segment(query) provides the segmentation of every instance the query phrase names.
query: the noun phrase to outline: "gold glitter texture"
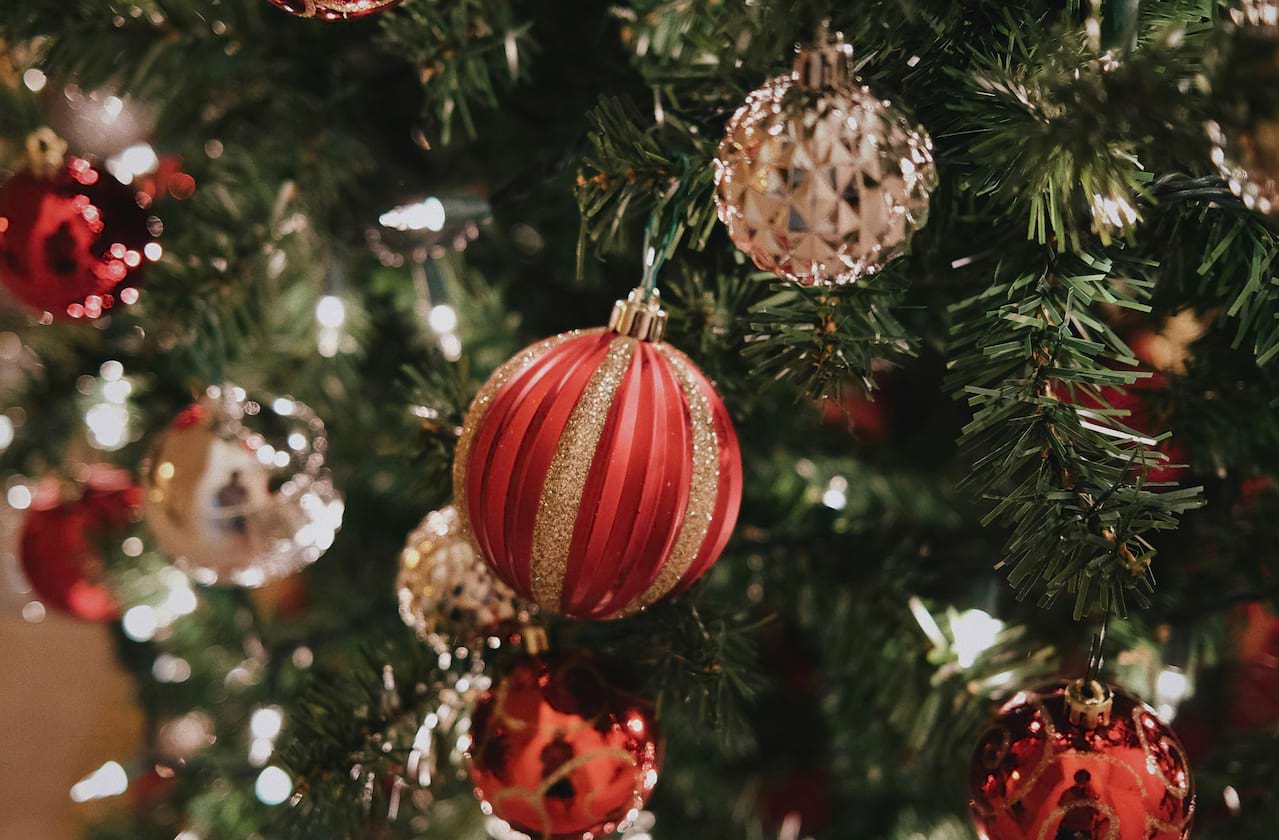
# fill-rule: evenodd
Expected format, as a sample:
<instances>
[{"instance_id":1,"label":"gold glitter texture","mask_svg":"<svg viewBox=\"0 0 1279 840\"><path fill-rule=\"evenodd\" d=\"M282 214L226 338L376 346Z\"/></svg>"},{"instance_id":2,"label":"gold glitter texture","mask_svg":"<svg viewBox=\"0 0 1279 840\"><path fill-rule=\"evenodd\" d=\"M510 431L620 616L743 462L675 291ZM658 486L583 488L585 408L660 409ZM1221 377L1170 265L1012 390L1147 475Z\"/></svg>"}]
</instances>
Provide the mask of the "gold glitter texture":
<instances>
[{"instance_id":1,"label":"gold glitter texture","mask_svg":"<svg viewBox=\"0 0 1279 840\"><path fill-rule=\"evenodd\" d=\"M620 336L613 340L604 359L594 373L569 418L546 476L536 515L530 561L530 579L533 598L541 608L556 612L560 610L569 552L585 486L602 432L615 396L633 356L637 343L636 339Z\"/></svg>"}]
</instances>

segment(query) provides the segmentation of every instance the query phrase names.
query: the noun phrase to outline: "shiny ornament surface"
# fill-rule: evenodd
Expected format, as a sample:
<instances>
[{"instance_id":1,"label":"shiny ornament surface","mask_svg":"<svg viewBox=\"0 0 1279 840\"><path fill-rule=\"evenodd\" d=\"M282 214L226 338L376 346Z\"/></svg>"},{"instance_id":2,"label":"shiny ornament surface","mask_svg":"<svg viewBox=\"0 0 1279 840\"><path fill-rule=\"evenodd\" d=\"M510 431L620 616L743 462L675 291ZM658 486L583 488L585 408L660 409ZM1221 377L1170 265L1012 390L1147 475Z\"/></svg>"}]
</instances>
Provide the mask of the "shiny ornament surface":
<instances>
[{"instance_id":1,"label":"shiny ornament surface","mask_svg":"<svg viewBox=\"0 0 1279 840\"><path fill-rule=\"evenodd\" d=\"M535 657L521 658L497 686L481 699L473 715L469 752L471 779L485 809L536 840L563 840L598 837L626 828L653 791L661 768L662 746L651 705L616 689L592 660L580 656L561 660Z\"/></svg>"},{"instance_id":2,"label":"shiny ornament surface","mask_svg":"<svg viewBox=\"0 0 1279 840\"><path fill-rule=\"evenodd\" d=\"M1231 190L1250 208L1264 214L1279 212L1279 97L1275 93L1275 82L1279 77L1279 4L1271 0L1246 0L1229 12L1233 24L1208 63L1217 118L1206 125L1212 146L1211 159Z\"/></svg>"},{"instance_id":3,"label":"shiny ornament surface","mask_svg":"<svg viewBox=\"0 0 1279 840\"><path fill-rule=\"evenodd\" d=\"M466 417L454 464L455 496L485 560L503 582L547 611L581 618L604 619L632 612L691 585L714 564L731 534L741 500L742 474L738 443L729 415L709 381L686 356L669 345L602 328L563 334L530 346L500 367L478 393ZM658 323L640 320L625 324L645 327Z\"/></svg>"},{"instance_id":4,"label":"shiny ornament surface","mask_svg":"<svg viewBox=\"0 0 1279 840\"><path fill-rule=\"evenodd\" d=\"M144 521L158 547L201 584L224 583L254 587L285 577L316 561L332 543L342 520L343 502L323 467L327 441L322 421L302 404L287 398L257 401L235 386L211 387L204 398L178 416L154 443L144 473Z\"/></svg>"},{"instance_id":5,"label":"shiny ornament surface","mask_svg":"<svg viewBox=\"0 0 1279 840\"><path fill-rule=\"evenodd\" d=\"M110 621L118 616L118 602L105 583L106 568L100 547L107 540L124 537L130 525L138 518L141 492L126 472L104 466L95 466L84 484L70 484L51 479L39 484L24 521L19 550L21 564L35 594L47 605L77 617L94 621Z\"/></svg>"},{"instance_id":6,"label":"shiny ornament surface","mask_svg":"<svg viewBox=\"0 0 1279 840\"><path fill-rule=\"evenodd\" d=\"M760 268L802 285L841 285L874 273L904 250L914 232L927 222L929 195L937 181L929 136L886 100L880 99L853 77L849 64L852 50L838 41L819 49L801 51L792 74L774 78L752 93L729 121L715 161L717 210L734 243Z\"/></svg>"},{"instance_id":7,"label":"shiny ornament surface","mask_svg":"<svg viewBox=\"0 0 1279 840\"><path fill-rule=\"evenodd\" d=\"M1178 840L1189 836L1194 807L1193 779L1182 746L1170 728L1148 707L1132 695L1115 688L1108 718L1092 729L1070 722L1065 683L1019 693L1005 705L977 745L970 766L970 808L978 833L990 840Z\"/></svg>"},{"instance_id":8,"label":"shiny ornament surface","mask_svg":"<svg viewBox=\"0 0 1279 840\"><path fill-rule=\"evenodd\" d=\"M326 20L330 21L357 18L383 11L398 5L403 0L268 0L275 6L298 17Z\"/></svg>"},{"instance_id":9,"label":"shiny ornament surface","mask_svg":"<svg viewBox=\"0 0 1279 840\"><path fill-rule=\"evenodd\" d=\"M400 569L396 584L402 620L438 652L447 653L460 645L473 645L505 623L517 620L522 611L514 592L497 578L488 568L452 505L428 514L409 538L400 558Z\"/></svg>"},{"instance_id":10,"label":"shiny ornament surface","mask_svg":"<svg viewBox=\"0 0 1279 840\"><path fill-rule=\"evenodd\" d=\"M64 163L47 173L19 172L0 187L0 282L16 299L29 308L61 318L96 318L120 303L134 302L145 266L159 257L159 247L151 230L158 229L144 208L148 199L83 158L67 157Z\"/></svg>"}]
</instances>

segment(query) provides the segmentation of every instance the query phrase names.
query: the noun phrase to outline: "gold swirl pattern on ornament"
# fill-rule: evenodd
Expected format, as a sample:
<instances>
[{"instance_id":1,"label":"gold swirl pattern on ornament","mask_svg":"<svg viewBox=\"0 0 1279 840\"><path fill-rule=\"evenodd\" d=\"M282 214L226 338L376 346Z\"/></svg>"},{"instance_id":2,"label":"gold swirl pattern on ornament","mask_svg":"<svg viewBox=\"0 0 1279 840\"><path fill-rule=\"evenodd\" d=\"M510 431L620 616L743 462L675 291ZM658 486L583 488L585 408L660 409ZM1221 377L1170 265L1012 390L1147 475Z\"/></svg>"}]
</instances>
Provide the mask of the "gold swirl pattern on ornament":
<instances>
[{"instance_id":1,"label":"gold swirl pattern on ornament","mask_svg":"<svg viewBox=\"0 0 1279 840\"><path fill-rule=\"evenodd\" d=\"M1019 802L1033 791L1043 774L1052 765L1054 754L1052 743L1057 734L1051 715L1043 704L1040 695L1027 692L1026 702L1033 709L1043 726L1043 746L1039 762L1026 779L1024 783L1020 785L1009 796L1005 811L1010 810L1012 806Z\"/></svg>"},{"instance_id":2,"label":"gold swirl pattern on ornament","mask_svg":"<svg viewBox=\"0 0 1279 840\"><path fill-rule=\"evenodd\" d=\"M691 363L684 354L664 343L656 346L671 365L684 396L692 431L692 465L687 506L676 540L653 582L642 595L624 609L628 613L642 609L666 596L682 579L694 562L703 545L713 517L719 489L720 442L715 431L713 408L691 370Z\"/></svg>"},{"instance_id":3,"label":"gold swirl pattern on ornament","mask_svg":"<svg viewBox=\"0 0 1279 840\"><path fill-rule=\"evenodd\" d=\"M1049 830L1058 824L1060 819L1071 811L1085 808L1099 812L1107 818L1107 830L1105 835L1097 840L1117 840L1121 828L1119 818L1111 807L1099 800L1088 799L1075 801L1058 807L1048 815L1041 825L1037 840L1049 840ZM1054 832L1053 837L1057 836Z\"/></svg>"},{"instance_id":4,"label":"gold swirl pattern on ornament","mask_svg":"<svg viewBox=\"0 0 1279 840\"><path fill-rule=\"evenodd\" d=\"M1188 787L1177 786L1165 776L1163 771L1153 753L1142 719L1143 714L1151 714L1139 704L1132 712L1132 719L1145 755L1147 770L1159 779L1167 792L1176 798L1184 800L1189 793Z\"/></svg>"},{"instance_id":5,"label":"gold swirl pattern on ornament","mask_svg":"<svg viewBox=\"0 0 1279 840\"><path fill-rule=\"evenodd\" d=\"M578 755L563 764L552 773L543 779L536 789L531 790L518 787L508 788L497 793L489 799L491 805L495 806L512 798L520 798L536 811L542 826L543 838L550 838L552 831L552 821L545 808L545 795L548 790L573 772L597 760L613 758L632 768L638 767L638 763L631 754L621 748L604 748Z\"/></svg>"},{"instance_id":6,"label":"gold swirl pattern on ornament","mask_svg":"<svg viewBox=\"0 0 1279 840\"><path fill-rule=\"evenodd\" d=\"M468 409L456 447L453 468L453 489L461 527L468 532L472 532L464 490L466 482L469 456L476 431L487 413L496 395L517 375L535 362L549 351L568 340L593 333L603 332L601 328L568 332L544 339L527 347L498 367L477 393Z\"/></svg>"},{"instance_id":7,"label":"gold swirl pattern on ornament","mask_svg":"<svg viewBox=\"0 0 1279 840\"><path fill-rule=\"evenodd\" d=\"M535 519L530 562L531 587L534 601L545 610L556 612L560 610L569 554L585 486L596 454L596 450L616 394L635 351L637 339L619 336L612 341L602 362L593 374L579 400L572 411L559 440L545 479Z\"/></svg>"}]
</instances>

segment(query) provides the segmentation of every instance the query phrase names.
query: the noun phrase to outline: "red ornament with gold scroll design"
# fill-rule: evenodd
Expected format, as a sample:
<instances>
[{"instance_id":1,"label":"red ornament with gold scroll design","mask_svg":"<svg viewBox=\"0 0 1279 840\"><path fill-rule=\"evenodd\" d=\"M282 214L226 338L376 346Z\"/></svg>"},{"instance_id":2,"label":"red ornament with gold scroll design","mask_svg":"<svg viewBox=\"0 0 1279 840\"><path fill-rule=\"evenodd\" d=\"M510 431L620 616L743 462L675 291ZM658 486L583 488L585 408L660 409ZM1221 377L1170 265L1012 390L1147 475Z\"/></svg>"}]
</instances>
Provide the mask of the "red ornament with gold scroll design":
<instances>
[{"instance_id":1,"label":"red ornament with gold scroll design","mask_svg":"<svg viewBox=\"0 0 1279 840\"><path fill-rule=\"evenodd\" d=\"M1137 698L1112 686L1113 701L1108 716L1092 727L1071 722L1065 682L1019 693L1006 704L977 745L970 764L970 810L979 835L987 840L1179 840L1189 837L1195 802L1192 777L1182 746L1171 729Z\"/></svg>"},{"instance_id":2,"label":"red ornament with gold scroll design","mask_svg":"<svg viewBox=\"0 0 1279 840\"><path fill-rule=\"evenodd\" d=\"M536 840L580 840L626 829L647 800L658 780L663 748L651 705L616 688L593 660L580 656L563 659L527 656L517 662L492 691L483 695L472 717L470 759L470 776L485 809Z\"/></svg>"}]
</instances>

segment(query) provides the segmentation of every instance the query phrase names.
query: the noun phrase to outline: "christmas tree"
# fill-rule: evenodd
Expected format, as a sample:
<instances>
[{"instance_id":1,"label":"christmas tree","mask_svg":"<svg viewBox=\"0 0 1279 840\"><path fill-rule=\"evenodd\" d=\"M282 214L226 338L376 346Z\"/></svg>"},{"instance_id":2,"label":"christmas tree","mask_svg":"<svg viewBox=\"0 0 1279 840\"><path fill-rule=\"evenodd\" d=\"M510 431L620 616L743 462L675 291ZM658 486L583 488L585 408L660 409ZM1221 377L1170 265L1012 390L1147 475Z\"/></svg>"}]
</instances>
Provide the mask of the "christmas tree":
<instances>
[{"instance_id":1,"label":"christmas tree","mask_svg":"<svg viewBox=\"0 0 1279 840\"><path fill-rule=\"evenodd\" d=\"M531 3L514 0L48 0L0 6L0 437L4 550L45 608L108 624L146 720L146 740L75 786L76 801L138 791L88 834L97 840L272 838L912 838L1271 838L1279 815L1279 418L1279 134L1279 7L1265 0L738 2Z\"/></svg>"}]
</instances>

